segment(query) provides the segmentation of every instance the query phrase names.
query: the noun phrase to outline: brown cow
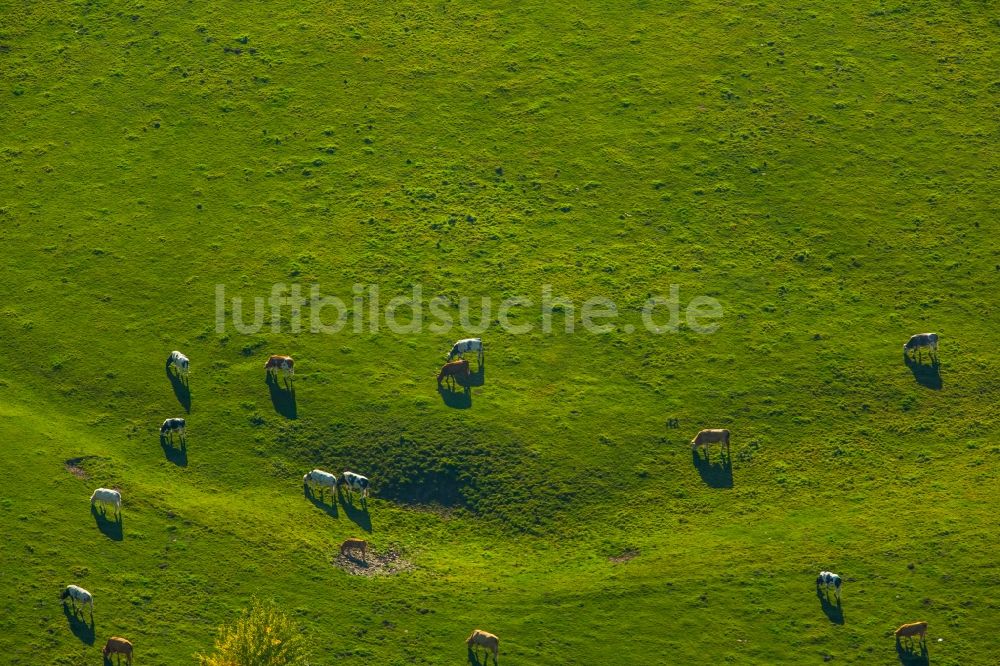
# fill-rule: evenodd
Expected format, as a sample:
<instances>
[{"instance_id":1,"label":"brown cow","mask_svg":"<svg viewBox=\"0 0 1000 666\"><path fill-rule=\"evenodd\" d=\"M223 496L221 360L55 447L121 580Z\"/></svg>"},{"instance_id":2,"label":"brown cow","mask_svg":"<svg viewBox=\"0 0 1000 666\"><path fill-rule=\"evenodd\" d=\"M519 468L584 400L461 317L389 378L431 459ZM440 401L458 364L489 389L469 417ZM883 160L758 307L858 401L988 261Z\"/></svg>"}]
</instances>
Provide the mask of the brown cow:
<instances>
[{"instance_id":1,"label":"brown cow","mask_svg":"<svg viewBox=\"0 0 1000 666\"><path fill-rule=\"evenodd\" d=\"M468 379L470 373L468 360L463 359L461 360L447 363L442 367L437 379L438 386L441 386L443 378L451 379L454 386L455 377L459 377L463 379Z\"/></svg>"},{"instance_id":2,"label":"brown cow","mask_svg":"<svg viewBox=\"0 0 1000 666\"><path fill-rule=\"evenodd\" d=\"M290 356L278 355L271 355L266 362L264 366L269 378L273 374L276 378L279 370L283 375L287 384L294 378L294 361Z\"/></svg>"},{"instance_id":3,"label":"brown cow","mask_svg":"<svg viewBox=\"0 0 1000 666\"><path fill-rule=\"evenodd\" d=\"M925 637L928 625L926 621L916 622L917 623L904 624L895 630L895 636L898 643L901 638L909 638L912 642L912 636L919 635L921 643L925 641Z\"/></svg>"},{"instance_id":4,"label":"brown cow","mask_svg":"<svg viewBox=\"0 0 1000 666\"><path fill-rule=\"evenodd\" d=\"M692 450L701 447L707 449L709 444L718 442L722 444L728 453L729 447L730 432L725 429L704 429L699 432L691 442Z\"/></svg>"},{"instance_id":5,"label":"brown cow","mask_svg":"<svg viewBox=\"0 0 1000 666\"><path fill-rule=\"evenodd\" d=\"M475 629L466 641L470 651L474 650L477 647L482 647L492 652L495 665L498 659L499 640L496 635L477 629Z\"/></svg>"},{"instance_id":6,"label":"brown cow","mask_svg":"<svg viewBox=\"0 0 1000 666\"><path fill-rule=\"evenodd\" d=\"M102 651L105 660L108 660L110 654L117 654L119 664L120 662L120 655L124 654L126 657L126 665L132 665L133 646L129 640L119 637L110 637Z\"/></svg>"},{"instance_id":7,"label":"brown cow","mask_svg":"<svg viewBox=\"0 0 1000 666\"><path fill-rule=\"evenodd\" d=\"M362 562L366 562L367 542L368 541L353 537L345 540L340 547L340 553L342 556L346 556L348 552L352 552L360 550Z\"/></svg>"}]
</instances>

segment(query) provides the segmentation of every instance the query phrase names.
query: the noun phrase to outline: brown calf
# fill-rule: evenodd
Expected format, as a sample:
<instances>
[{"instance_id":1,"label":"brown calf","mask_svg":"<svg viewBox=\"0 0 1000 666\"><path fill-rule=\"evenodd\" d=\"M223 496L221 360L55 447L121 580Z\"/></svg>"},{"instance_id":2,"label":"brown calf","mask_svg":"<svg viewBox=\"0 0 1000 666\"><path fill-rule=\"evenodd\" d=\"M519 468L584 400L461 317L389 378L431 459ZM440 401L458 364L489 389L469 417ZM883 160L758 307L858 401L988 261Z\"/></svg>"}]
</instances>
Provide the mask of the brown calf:
<instances>
[{"instance_id":1,"label":"brown calf","mask_svg":"<svg viewBox=\"0 0 1000 666\"><path fill-rule=\"evenodd\" d=\"M468 360L463 359L461 360L447 363L442 367L437 379L438 386L440 387L444 378L450 379L453 385L456 377L467 379L470 373Z\"/></svg>"},{"instance_id":2,"label":"brown calf","mask_svg":"<svg viewBox=\"0 0 1000 666\"><path fill-rule=\"evenodd\" d=\"M499 640L497 636L479 629L475 629L466 641L470 651L477 647L482 647L492 652L495 664L498 658Z\"/></svg>"},{"instance_id":3,"label":"brown calf","mask_svg":"<svg viewBox=\"0 0 1000 666\"><path fill-rule=\"evenodd\" d=\"M346 556L348 552L352 552L360 550L362 562L366 562L367 541L362 539L352 537L345 540L340 547L340 554Z\"/></svg>"},{"instance_id":4,"label":"brown calf","mask_svg":"<svg viewBox=\"0 0 1000 666\"><path fill-rule=\"evenodd\" d=\"M925 641L925 637L928 625L926 621L922 621L920 622L905 624L896 629L894 633L898 642L900 638L908 638L912 639L913 636L919 635L921 641Z\"/></svg>"},{"instance_id":5,"label":"brown calf","mask_svg":"<svg viewBox=\"0 0 1000 666\"><path fill-rule=\"evenodd\" d=\"M129 640L119 637L110 637L102 651L103 655L106 661L111 654L117 654L119 663L120 663L120 655L126 655L126 665L132 665L133 646Z\"/></svg>"}]
</instances>

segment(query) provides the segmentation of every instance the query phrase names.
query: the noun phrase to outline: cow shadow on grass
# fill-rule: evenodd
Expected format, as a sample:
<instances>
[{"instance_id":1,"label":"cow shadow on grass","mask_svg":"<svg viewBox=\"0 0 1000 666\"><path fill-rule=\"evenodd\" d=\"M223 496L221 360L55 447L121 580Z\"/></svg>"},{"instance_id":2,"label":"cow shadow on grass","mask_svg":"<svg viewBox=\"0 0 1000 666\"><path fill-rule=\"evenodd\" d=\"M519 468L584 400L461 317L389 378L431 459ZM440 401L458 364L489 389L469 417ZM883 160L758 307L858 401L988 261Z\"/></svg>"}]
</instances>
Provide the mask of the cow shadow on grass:
<instances>
[{"instance_id":1,"label":"cow shadow on grass","mask_svg":"<svg viewBox=\"0 0 1000 666\"><path fill-rule=\"evenodd\" d=\"M316 507L322 510L328 515L334 518L339 518L338 502L335 491L330 492L330 500L327 504L321 497L317 497L307 484L303 484L303 488L304 496Z\"/></svg>"},{"instance_id":2,"label":"cow shadow on grass","mask_svg":"<svg viewBox=\"0 0 1000 666\"><path fill-rule=\"evenodd\" d=\"M700 449L692 449L693 464L704 482L709 486L715 488L733 488L732 464L731 455L724 453L720 453L716 462L712 461L710 452L706 449L703 457Z\"/></svg>"},{"instance_id":3,"label":"cow shadow on grass","mask_svg":"<svg viewBox=\"0 0 1000 666\"><path fill-rule=\"evenodd\" d=\"M943 387L943 381L940 374L940 364L935 359L929 364L925 364L904 354L904 363L912 373L916 381L921 385L934 390L941 390Z\"/></svg>"},{"instance_id":4,"label":"cow shadow on grass","mask_svg":"<svg viewBox=\"0 0 1000 666\"><path fill-rule=\"evenodd\" d=\"M181 438L179 442L179 446L175 446L174 442L165 435L160 435L160 442L161 447L167 460L180 467L186 467L188 462L185 439Z\"/></svg>"},{"instance_id":5,"label":"cow shadow on grass","mask_svg":"<svg viewBox=\"0 0 1000 666\"><path fill-rule=\"evenodd\" d=\"M180 404L185 409L186 413L190 413L191 409L191 394L190 387L176 373L171 370L171 366L167 365L166 374L171 383L175 396Z\"/></svg>"},{"instance_id":6,"label":"cow shadow on grass","mask_svg":"<svg viewBox=\"0 0 1000 666\"><path fill-rule=\"evenodd\" d=\"M830 600L827 591L823 588L817 588L817 596L820 601L823 612L832 623L842 626L845 622L843 611L839 599L835 605Z\"/></svg>"},{"instance_id":7,"label":"cow shadow on grass","mask_svg":"<svg viewBox=\"0 0 1000 666\"><path fill-rule=\"evenodd\" d=\"M467 377L463 378L456 377L456 381L464 388L469 389L469 388L482 387L485 382L485 362L484 362L478 366L475 372L471 372Z\"/></svg>"},{"instance_id":8,"label":"cow shadow on grass","mask_svg":"<svg viewBox=\"0 0 1000 666\"><path fill-rule=\"evenodd\" d=\"M493 666L497 663L488 652L484 653L482 659L480 659L480 655L470 646L468 649L468 663L474 666Z\"/></svg>"},{"instance_id":9,"label":"cow shadow on grass","mask_svg":"<svg viewBox=\"0 0 1000 666\"><path fill-rule=\"evenodd\" d=\"M268 386L272 404L276 412L288 419L292 420L297 418L297 405L294 386L285 387L268 372L265 381Z\"/></svg>"},{"instance_id":10,"label":"cow shadow on grass","mask_svg":"<svg viewBox=\"0 0 1000 666\"><path fill-rule=\"evenodd\" d=\"M338 486L337 496L345 514L349 519L365 531L371 533L373 530L370 515L367 506L367 502L363 501L360 507L356 506L341 493Z\"/></svg>"},{"instance_id":11,"label":"cow shadow on grass","mask_svg":"<svg viewBox=\"0 0 1000 666\"><path fill-rule=\"evenodd\" d=\"M919 651L915 650L913 645L905 645L897 639L895 647L900 663L906 666L929 666L930 663L928 649L926 643L919 643Z\"/></svg>"},{"instance_id":12,"label":"cow shadow on grass","mask_svg":"<svg viewBox=\"0 0 1000 666\"><path fill-rule=\"evenodd\" d=\"M115 541L123 541L123 523L120 514L117 519L109 518L106 512L98 509L95 505L91 505L91 512L98 528L105 536Z\"/></svg>"},{"instance_id":13,"label":"cow shadow on grass","mask_svg":"<svg viewBox=\"0 0 1000 666\"><path fill-rule=\"evenodd\" d=\"M442 398L444 404L451 408L458 409L467 409L472 407L472 399L470 387L464 387L463 391L453 390L443 385L438 387L438 391Z\"/></svg>"},{"instance_id":14,"label":"cow shadow on grass","mask_svg":"<svg viewBox=\"0 0 1000 666\"><path fill-rule=\"evenodd\" d=\"M63 610L71 632L82 642L88 645L93 645L95 640L96 635L93 616L90 616L90 622L88 625L86 613L90 609L82 610L75 609L70 602L70 604L63 602Z\"/></svg>"}]
</instances>

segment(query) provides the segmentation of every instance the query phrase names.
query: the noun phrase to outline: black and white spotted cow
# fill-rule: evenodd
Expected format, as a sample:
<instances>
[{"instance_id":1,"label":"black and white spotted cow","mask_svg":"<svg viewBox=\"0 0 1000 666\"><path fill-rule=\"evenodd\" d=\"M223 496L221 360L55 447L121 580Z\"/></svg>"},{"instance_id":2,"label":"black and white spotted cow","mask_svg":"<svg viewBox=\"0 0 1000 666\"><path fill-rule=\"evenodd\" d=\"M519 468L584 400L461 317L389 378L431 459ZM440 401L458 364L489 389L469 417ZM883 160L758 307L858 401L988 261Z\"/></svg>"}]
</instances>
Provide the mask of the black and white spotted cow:
<instances>
[{"instance_id":1,"label":"black and white spotted cow","mask_svg":"<svg viewBox=\"0 0 1000 666\"><path fill-rule=\"evenodd\" d=\"M840 600L841 592L842 580L840 576L832 572L826 571L821 571L818 576L816 581L817 589L824 587L828 591L832 586L834 589L835 595L838 601Z\"/></svg>"},{"instance_id":2,"label":"black and white spotted cow","mask_svg":"<svg viewBox=\"0 0 1000 666\"><path fill-rule=\"evenodd\" d=\"M315 493L315 489L319 487L320 495L322 501L325 488L329 488L331 493L331 501L337 486L337 479L334 474L318 469L314 469L303 476L303 484L311 493Z\"/></svg>"},{"instance_id":3,"label":"black and white spotted cow","mask_svg":"<svg viewBox=\"0 0 1000 666\"><path fill-rule=\"evenodd\" d=\"M163 423L160 429L160 435L161 439L169 439L172 443L174 433L177 433L182 441L186 441L186 431L185 433L186 421L182 418L168 418Z\"/></svg>"},{"instance_id":4,"label":"black and white spotted cow","mask_svg":"<svg viewBox=\"0 0 1000 666\"><path fill-rule=\"evenodd\" d=\"M352 491L359 493L363 501L367 500L370 484L369 479L353 472L345 470L342 475L338 484L338 489L342 486L346 488L349 498L353 501Z\"/></svg>"}]
</instances>

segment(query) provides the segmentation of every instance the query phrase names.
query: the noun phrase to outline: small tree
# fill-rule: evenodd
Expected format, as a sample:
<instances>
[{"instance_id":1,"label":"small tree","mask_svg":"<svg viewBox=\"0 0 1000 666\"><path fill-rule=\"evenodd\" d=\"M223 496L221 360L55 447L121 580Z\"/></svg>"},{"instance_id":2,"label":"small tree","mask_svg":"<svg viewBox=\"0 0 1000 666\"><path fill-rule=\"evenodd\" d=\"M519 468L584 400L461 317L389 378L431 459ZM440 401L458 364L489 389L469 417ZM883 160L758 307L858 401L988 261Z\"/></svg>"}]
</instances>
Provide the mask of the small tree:
<instances>
[{"instance_id":1,"label":"small tree","mask_svg":"<svg viewBox=\"0 0 1000 666\"><path fill-rule=\"evenodd\" d=\"M254 596L249 607L235 622L221 626L215 644L215 652L209 656L197 655L200 666L308 666L306 640L293 622L270 601L261 601Z\"/></svg>"}]
</instances>

